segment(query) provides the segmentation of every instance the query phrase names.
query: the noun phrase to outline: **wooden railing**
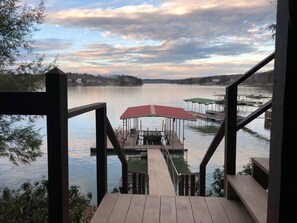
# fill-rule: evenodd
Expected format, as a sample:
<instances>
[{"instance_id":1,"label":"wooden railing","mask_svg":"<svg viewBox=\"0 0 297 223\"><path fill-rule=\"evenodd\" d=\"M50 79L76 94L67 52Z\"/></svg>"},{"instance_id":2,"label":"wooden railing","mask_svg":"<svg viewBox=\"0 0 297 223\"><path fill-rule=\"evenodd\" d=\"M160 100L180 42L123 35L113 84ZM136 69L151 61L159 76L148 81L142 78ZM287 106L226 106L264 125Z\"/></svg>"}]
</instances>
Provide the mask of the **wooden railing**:
<instances>
[{"instance_id":1,"label":"wooden railing","mask_svg":"<svg viewBox=\"0 0 297 223\"><path fill-rule=\"evenodd\" d=\"M206 153L201 162L199 172L199 196L205 196L206 167L206 166L222 140L225 135L225 145L224 176L226 180L226 174L235 174L236 168L236 135L238 130L242 128L271 107L272 104L271 101L267 102L249 115L243 119L237 122L237 97L238 85L254 74L259 70L270 62L274 59L275 55L274 52L267 57L251 69L245 73L242 77L237 80L230 85L226 87L226 96L225 115L225 119L211 143Z\"/></svg>"},{"instance_id":2,"label":"wooden railing","mask_svg":"<svg viewBox=\"0 0 297 223\"><path fill-rule=\"evenodd\" d=\"M146 173L142 172L132 172L128 174L131 175L132 179L132 194L146 194Z\"/></svg>"},{"instance_id":3,"label":"wooden railing","mask_svg":"<svg viewBox=\"0 0 297 223\"><path fill-rule=\"evenodd\" d=\"M179 176L179 187L178 191L179 196L195 196L197 191L198 191L198 186L196 182L198 182L198 173L180 173Z\"/></svg>"},{"instance_id":4,"label":"wooden railing","mask_svg":"<svg viewBox=\"0 0 297 223\"><path fill-rule=\"evenodd\" d=\"M107 136L109 137L122 164L123 192L127 193L128 180L127 167L127 161L118 144L111 126L106 116L106 103L99 103L73 108L68 110L67 87L67 75L56 67L45 75L46 83L46 92L0 92L0 99L1 104L0 109L0 115L45 115L47 119L47 138L48 148L47 152L48 156L48 192L49 202L48 204L49 222L69 222L69 188L68 165L68 119L81 114L94 110L96 118L96 158L97 180L97 204L99 204L107 191Z\"/></svg>"}]
</instances>

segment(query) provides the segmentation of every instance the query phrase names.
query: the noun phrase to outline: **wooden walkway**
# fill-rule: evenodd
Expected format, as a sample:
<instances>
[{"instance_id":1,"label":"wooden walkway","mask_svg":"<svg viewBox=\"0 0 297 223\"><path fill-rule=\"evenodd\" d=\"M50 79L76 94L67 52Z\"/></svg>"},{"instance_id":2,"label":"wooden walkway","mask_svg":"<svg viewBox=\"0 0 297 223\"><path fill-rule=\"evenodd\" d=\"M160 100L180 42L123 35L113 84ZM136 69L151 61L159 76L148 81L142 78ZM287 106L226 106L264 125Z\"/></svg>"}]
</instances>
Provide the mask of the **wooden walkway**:
<instances>
[{"instance_id":1,"label":"wooden walkway","mask_svg":"<svg viewBox=\"0 0 297 223\"><path fill-rule=\"evenodd\" d=\"M159 149L153 149L149 148L147 152L147 158L149 186L149 194L152 195L175 195L175 192L171 177L166 163L164 158L163 155Z\"/></svg>"},{"instance_id":2,"label":"wooden walkway","mask_svg":"<svg viewBox=\"0 0 297 223\"><path fill-rule=\"evenodd\" d=\"M196 222L217 223L228 223L233 222L237 223L252 222L252 221L241 204L237 201L216 197L206 197L172 196L143 195L121 194L106 194L93 217L91 223L149 223L166 223L170 222L175 223L192 223Z\"/></svg>"}]
</instances>

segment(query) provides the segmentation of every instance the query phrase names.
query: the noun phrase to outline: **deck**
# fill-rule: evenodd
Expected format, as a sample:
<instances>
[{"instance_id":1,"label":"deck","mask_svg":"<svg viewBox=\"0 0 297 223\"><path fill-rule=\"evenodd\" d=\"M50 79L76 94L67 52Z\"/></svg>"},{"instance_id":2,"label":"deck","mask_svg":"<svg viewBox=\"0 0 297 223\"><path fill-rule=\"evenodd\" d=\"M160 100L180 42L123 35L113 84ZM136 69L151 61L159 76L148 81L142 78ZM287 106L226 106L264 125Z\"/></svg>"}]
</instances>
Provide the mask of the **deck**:
<instances>
[{"instance_id":1,"label":"deck","mask_svg":"<svg viewBox=\"0 0 297 223\"><path fill-rule=\"evenodd\" d=\"M159 149L153 149L149 148L147 154L148 152L147 159L148 168L149 186L149 194L152 195L175 195L175 191L174 188L168 169L167 165L163 156L163 155Z\"/></svg>"},{"instance_id":2,"label":"deck","mask_svg":"<svg viewBox=\"0 0 297 223\"><path fill-rule=\"evenodd\" d=\"M206 197L172 196L144 195L121 194L106 194L93 217L90 223L136 223L140 222L147 223L151 223L186 222L184 223L204 222L223 223L238 222L242 223L247 222L252 222L250 218L242 206L240 202L217 197Z\"/></svg>"}]
</instances>

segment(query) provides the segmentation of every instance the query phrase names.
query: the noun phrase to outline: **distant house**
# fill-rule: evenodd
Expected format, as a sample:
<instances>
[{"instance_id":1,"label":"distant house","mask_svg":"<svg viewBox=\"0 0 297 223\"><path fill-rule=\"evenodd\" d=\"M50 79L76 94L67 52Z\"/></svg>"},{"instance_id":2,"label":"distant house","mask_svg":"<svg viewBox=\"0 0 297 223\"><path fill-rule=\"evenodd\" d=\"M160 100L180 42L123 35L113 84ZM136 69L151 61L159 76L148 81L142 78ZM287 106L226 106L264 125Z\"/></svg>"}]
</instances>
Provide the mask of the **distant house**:
<instances>
[{"instance_id":1,"label":"distant house","mask_svg":"<svg viewBox=\"0 0 297 223\"><path fill-rule=\"evenodd\" d=\"M214 84L218 84L222 81L219 79L212 79L212 81Z\"/></svg>"},{"instance_id":2,"label":"distant house","mask_svg":"<svg viewBox=\"0 0 297 223\"><path fill-rule=\"evenodd\" d=\"M82 80L83 79L79 78L75 81L79 84L82 84Z\"/></svg>"}]
</instances>

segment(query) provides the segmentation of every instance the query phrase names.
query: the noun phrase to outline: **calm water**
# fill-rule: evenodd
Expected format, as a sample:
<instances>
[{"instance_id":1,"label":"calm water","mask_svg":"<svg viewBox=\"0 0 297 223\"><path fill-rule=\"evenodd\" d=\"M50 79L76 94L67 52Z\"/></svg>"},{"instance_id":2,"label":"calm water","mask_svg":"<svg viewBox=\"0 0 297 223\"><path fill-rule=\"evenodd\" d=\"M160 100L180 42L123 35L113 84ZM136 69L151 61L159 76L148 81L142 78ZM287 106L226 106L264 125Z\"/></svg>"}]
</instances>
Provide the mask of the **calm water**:
<instances>
[{"instance_id":1,"label":"calm water","mask_svg":"<svg viewBox=\"0 0 297 223\"><path fill-rule=\"evenodd\" d=\"M115 87L111 86L101 87L77 87L69 88L68 93L68 107L70 108L97 102L107 102L107 114L113 126L117 129L122 123L120 116L127 107L148 104L154 104L187 108L193 108L182 100L184 99L196 97L216 99L215 94L224 94L226 88L222 86L175 85L171 84L147 84L140 87ZM90 156L90 147L94 144L95 138L94 111L82 115L69 120L69 168L70 184L79 185L83 193L92 192L94 201L96 200L95 181L95 157ZM241 170L243 165L247 164L251 156L262 156L267 157L269 154L269 145L270 131L264 128L264 121L263 116L249 124L247 130L240 130L238 133L237 170ZM46 134L46 119L39 119L38 124L44 136L44 143L43 147L44 155L31 165L17 167L11 165L6 159L0 159L0 187L7 186L17 188L24 180L38 180L43 176L47 177ZM198 172L199 165L212 139L217 128L216 124L199 120L195 122L186 122L185 127L185 146L188 150L186 157L189 167L192 172ZM110 191L119 183L121 166L116 156L108 156L108 186ZM212 173L215 168L222 168L223 162L223 140L217 151L211 160L207 168L207 184L210 185L212 178ZM254 87L243 87L239 89L239 94L261 94L267 96L272 96L268 90ZM148 127L150 128L161 127L161 122L157 119L143 119L144 128ZM131 166L137 164L141 168L145 167L145 163L136 161L131 158ZM251 111L251 108L243 108L240 113L245 114ZM193 107L196 109L204 110L204 107Z\"/></svg>"}]
</instances>

